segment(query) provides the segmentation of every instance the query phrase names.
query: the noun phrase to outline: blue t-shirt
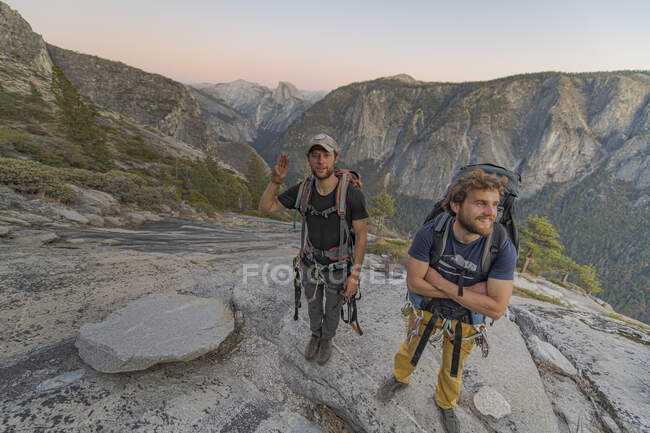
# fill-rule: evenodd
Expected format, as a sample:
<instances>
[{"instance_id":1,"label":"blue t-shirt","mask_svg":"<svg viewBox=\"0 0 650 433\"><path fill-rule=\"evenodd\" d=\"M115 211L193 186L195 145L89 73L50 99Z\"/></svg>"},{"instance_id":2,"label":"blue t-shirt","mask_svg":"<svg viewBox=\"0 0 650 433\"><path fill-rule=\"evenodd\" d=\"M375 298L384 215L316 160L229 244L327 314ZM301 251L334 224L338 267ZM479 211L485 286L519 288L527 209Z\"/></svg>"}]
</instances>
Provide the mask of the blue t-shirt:
<instances>
[{"instance_id":1,"label":"blue t-shirt","mask_svg":"<svg viewBox=\"0 0 650 433\"><path fill-rule=\"evenodd\" d=\"M482 272L481 265L481 257L486 239L482 237L468 244L462 243L456 239L453 233L453 225L456 218L452 218L446 245L440 260L431 267L441 274L443 278L455 284L459 283L459 274L457 270L448 264L455 257L456 264L460 258L466 262L466 266L477 272ZM487 277L503 280L513 280L517 257L516 249L508 238L504 247L495 259ZM424 262L430 262L430 252L433 241L435 219L423 225L416 234L408 252L411 257ZM422 296L409 291L408 296L414 306L421 309ZM466 287L485 280L479 277L465 277L462 286ZM450 299L442 299L442 304L452 308L463 308L460 304Z\"/></svg>"}]
</instances>

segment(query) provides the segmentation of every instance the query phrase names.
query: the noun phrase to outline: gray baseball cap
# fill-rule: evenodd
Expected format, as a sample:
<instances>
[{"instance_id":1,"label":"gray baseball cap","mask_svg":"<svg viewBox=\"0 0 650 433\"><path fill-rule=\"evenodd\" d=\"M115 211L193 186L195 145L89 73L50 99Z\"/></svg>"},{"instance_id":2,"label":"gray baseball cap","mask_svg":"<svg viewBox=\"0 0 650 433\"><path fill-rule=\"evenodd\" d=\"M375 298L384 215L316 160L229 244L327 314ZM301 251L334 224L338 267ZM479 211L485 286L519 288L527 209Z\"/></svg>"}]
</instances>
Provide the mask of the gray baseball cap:
<instances>
[{"instance_id":1,"label":"gray baseball cap","mask_svg":"<svg viewBox=\"0 0 650 433\"><path fill-rule=\"evenodd\" d=\"M339 146L333 138L328 135L323 133L319 133L311 138L309 142L308 154L314 146L320 146L324 148L328 152L333 152L340 153Z\"/></svg>"}]
</instances>

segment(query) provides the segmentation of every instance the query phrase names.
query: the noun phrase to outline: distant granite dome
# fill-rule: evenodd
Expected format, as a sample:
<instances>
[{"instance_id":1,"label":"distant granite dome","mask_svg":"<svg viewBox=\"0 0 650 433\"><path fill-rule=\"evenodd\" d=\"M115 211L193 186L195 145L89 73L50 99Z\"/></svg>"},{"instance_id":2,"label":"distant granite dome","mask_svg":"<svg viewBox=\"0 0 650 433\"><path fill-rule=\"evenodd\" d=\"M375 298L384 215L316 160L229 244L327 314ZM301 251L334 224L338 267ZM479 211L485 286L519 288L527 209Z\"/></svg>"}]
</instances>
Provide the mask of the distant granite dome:
<instances>
[{"instance_id":1,"label":"distant granite dome","mask_svg":"<svg viewBox=\"0 0 650 433\"><path fill-rule=\"evenodd\" d=\"M215 135L223 138L250 142L258 152L266 158L268 154L267 149L268 144L287 128L291 122L299 116L325 94L321 91L309 92L305 95L292 84L284 81L279 82L278 86L272 90L267 87L243 80L238 80L226 83L209 84L205 83L197 84L191 86L202 108L206 121ZM233 109L229 111L226 106Z\"/></svg>"}]
</instances>

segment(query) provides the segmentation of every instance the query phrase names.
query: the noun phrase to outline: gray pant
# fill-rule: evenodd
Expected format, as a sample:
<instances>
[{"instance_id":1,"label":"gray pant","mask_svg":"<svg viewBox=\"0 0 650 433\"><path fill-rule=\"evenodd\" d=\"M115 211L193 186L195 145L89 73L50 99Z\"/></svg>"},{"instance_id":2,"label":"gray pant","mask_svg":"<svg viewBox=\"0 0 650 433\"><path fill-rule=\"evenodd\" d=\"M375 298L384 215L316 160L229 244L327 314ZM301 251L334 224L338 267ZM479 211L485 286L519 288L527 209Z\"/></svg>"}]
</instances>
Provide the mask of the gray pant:
<instances>
[{"instance_id":1,"label":"gray pant","mask_svg":"<svg viewBox=\"0 0 650 433\"><path fill-rule=\"evenodd\" d=\"M308 310L310 321L310 327L312 334L323 339L330 339L335 336L340 318L340 312L345 300L343 295L344 291L344 283L348 272L344 269L330 271L326 268L318 272L321 274L319 278L316 278L314 265L310 266L304 262L301 264L302 284L305 296L308 302ZM325 305L323 309L323 298L325 298Z\"/></svg>"}]
</instances>

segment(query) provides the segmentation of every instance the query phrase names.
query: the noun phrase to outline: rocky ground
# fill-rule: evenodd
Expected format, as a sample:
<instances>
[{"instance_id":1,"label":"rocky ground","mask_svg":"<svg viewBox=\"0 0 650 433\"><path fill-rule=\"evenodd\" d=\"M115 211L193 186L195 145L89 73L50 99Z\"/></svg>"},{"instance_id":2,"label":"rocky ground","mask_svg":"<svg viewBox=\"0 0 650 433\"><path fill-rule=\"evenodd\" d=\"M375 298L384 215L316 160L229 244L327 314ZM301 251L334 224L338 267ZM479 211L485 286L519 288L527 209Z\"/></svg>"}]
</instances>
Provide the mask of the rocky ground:
<instances>
[{"instance_id":1,"label":"rocky ground","mask_svg":"<svg viewBox=\"0 0 650 433\"><path fill-rule=\"evenodd\" d=\"M393 355L404 336L404 320L399 311L405 290L399 271L386 280L381 258L369 256L363 276L360 320L364 335L359 337L351 328L341 323L332 360L324 367L304 361L302 353L308 337L306 309L301 308L299 322L293 322L293 289L288 266L298 247L298 234L290 224L230 214L210 223L173 218L155 222L156 215L143 216L139 226L97 227L83 221L75 222L43 203L10 201L0 198L0 257L0 426L3 431L130 431L307 432L311 431L408 432L444 431L431 399L440 360L439 344L427 348L408 388L392 402L382 404L375 399L376 388L391 371ZM543 281L517 278L516 285L559 300L569 308L515 296L508 314L489 329L491 352L485 360L476 349L467 363L458 411L465 432L648 432L650 335L646 329L608 317L611 310L590 298ZM175 293L229 299L240 318L233 334L215 351L189 362L173 362L130 373L105 374L95 371L80 359L74 344L82 324L101 321L114 311L150 293ZM486 413L485 406L508 414L498 419Z\"/></svg>"}]
</instances>

